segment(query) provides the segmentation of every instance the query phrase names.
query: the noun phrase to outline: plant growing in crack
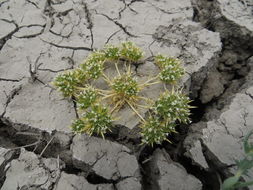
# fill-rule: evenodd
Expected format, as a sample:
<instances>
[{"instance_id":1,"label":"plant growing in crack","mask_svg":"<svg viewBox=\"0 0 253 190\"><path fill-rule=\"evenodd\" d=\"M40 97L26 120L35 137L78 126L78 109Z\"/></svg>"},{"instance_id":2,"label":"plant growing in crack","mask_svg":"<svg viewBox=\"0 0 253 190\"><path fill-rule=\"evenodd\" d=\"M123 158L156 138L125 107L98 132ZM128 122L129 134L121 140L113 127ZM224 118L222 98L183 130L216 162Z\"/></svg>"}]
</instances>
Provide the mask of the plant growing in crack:
<instances>
[{"instance_id":1,"label":"plant growing in crack","mask_svg":"<svg viewBox=\"0 0 253 190\"><path fill-rule=\"evenodd\" d=\"M249 142L250 136L252 136L253 134L253 130L249 132L244 139L243 146L244 148L245 158L241 160L238 160L236 161L237 171L234 176L228 178L223 182L222 186L222 190L232 190L245 187L252 186L253 184L253 180L249 181L242 181L241 178L244 174L245 177L249 171L253 168L253 143L251 142Z\"/></svg>"},{"instance_id":2,"label":"plant growing in crack","mask_svg":"<svg viewBox=\"0 0 253 190\"><path fill-rule=\"evenodd\" d=\"M104 139L104 134L109 131L114 121L120 117L120 111L127 106L140 120L142 143L147 144L152 146L165 140L169 141L167 138L168 134L175 132L176 121L184 123L189 123L190 107L191 109L189 98L183 94L181 90L174 90L177 86L177 81L184 75L184 71L179 60L174 58L161 55L156 55L154 61L161 71L158 75L150 78L141 84L135 76L133 69L133 65L139 64L143 63L144 52L133 43L128 41L122 43L118 46L110 45L105 46L104 49L91 53L87 58L78 68L61 73L54 80L53 85L62 93L64 97L71 97L77 104L80 117L72 123L71 129L77 133L86 133L90 135L96 134L101 135ZM165 92L156 100L143 96L141 93L144 89L164 82ZM108 65L114 68L114 72L113 77L106 72ZM146 109L149 114L148 120L144 115L140 113L140 109ZM174 86L170 91L166 89L166 83ZM101 83L104 85L97 85Z\"/></svg>"}]
</instances>

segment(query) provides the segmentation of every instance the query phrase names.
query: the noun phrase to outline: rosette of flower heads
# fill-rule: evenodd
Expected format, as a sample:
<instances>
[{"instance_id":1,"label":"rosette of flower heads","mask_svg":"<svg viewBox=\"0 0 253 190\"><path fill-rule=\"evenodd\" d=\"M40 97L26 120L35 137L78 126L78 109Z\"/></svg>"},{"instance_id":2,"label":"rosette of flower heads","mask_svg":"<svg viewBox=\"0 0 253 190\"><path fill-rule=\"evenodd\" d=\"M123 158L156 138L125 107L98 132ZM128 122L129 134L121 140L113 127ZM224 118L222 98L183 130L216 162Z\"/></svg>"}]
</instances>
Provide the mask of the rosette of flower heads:
<instances>
[{"instance_id":1,"label":"rosette of flower heads","mask_svg":"<svg viewBox=\"0 0 253 190\"><path fill-rule=\"evenodd\" d=\"M177 82L184 74L184 69L181 65L180 60L162 55L158 55L154 57L154 63L159 69L159 74L141 82L136 76L135 69L136 65L145 64L144 55L143 51L132 42L124 42L117 46L113 45L107 45L101 50L93 52L75 69L66 71L58 75L53 82L54 86L61 92L64 97L72 98L76 103L80 117L74 121L71 126L72 130L77 133L85 133L91 135L95 134L103 136L109 131L112 126L114 121L121 117L120 113L127 107L139 120L141 131L142 143L152 145L161 143L165 140L170 141L167 139L169 134L175 132L176 122L189 123L190 108L189 104L191 100L179 90L173 90L177 88ZM155 99L149 97L145 97L142 92L151 86L164 83L164 88L159 97ZM141 114L139 110L144 109L150 114L148 118L145 117L147 114ZM106 72L108 67L113 68L114 74ZM172 90L167 90L166 85L173 86Z\"/></svg>"}]
</instances>

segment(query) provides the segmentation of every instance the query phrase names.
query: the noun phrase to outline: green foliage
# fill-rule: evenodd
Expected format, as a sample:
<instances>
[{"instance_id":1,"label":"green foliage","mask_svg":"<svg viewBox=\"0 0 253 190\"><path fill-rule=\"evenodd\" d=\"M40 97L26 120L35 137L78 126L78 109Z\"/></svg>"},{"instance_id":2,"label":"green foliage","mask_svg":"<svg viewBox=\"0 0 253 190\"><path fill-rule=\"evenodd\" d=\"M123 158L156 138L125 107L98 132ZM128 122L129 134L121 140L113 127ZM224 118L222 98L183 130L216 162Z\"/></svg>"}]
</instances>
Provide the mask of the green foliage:
<instances>
[{"instance_id":1,"label":"green foliage","mask_svg":"<svg viewBox=\"0 0 253 190\"><path fill-rule=\"evenodd\" d=\"M78 94L77 99L77 104L80 109L86 109L90 107L91 105L95 103L98 97L98 93L97 93L96 89L92 88L94 87L89 86L87 87L82 91Z\"/></svg>"},{"instance_id":2,"label":"green foliage","mask_svg":"<svg viewBox=\"0 0 253 190\"><path fill-rule=\"evenodd\" d=\"M111 60L119 60L121 56L119 47L111 45L107 45L104 50L104 52L106 59Z\"/></svg>"},{"instance_id":3,"label":"green foliage","mask_svg":"<svg viewBox=\"0 0 253 190\"><path fill-rule=\"evenodd\" d=\"M160 143L166 140L168 141L167 138L168 134L175 132L175 124L173 123L169 123L167 124L163 122L157 117L151 117L141 126L142 132L141 130L142 142L143 144L147 144L152 146L155 144L162 144Z\"/></svg>"},{"instance_id":4,"label":"green foliage","mask_svg":"<svg viewBox=\"0 0 253 190\"><path fill-rule=\"evenodd\" d=\"M189 98L183 94L181 92L172 90L171 92L167 91L163 93L160 97L155 103L154 107L153 108L154 112L156 113L159 118L166 119L166 118L171 120L169 121L175 121L177 120L183 123L189 123L190 121L189 117L190 115L190 108L191 108L189 104L190 102Z\"/></svg>"},{"instance_id":5,"label":"green foliage","mask_svg":"<svg viewBox=\"0 0 253 190\"><path fill-rule=\"evenodd\" d=\"M173 83L175 82L183 76L185 72L183 68L182 69L180 60L170 57L166 57L162 55L157 55L155 58L155 63L160 67L161 71L160 75L159 76L160 80L167 83Z\"/></svg>"},{"instance_id":6,"label":"green foliage","mask_svg":"<svg viewBox=\"0 0 253 190\"><path fill-rule=\"evenodd\" d=\"M73 121L71 126L70 126L73 131L77 133L82 133L84 131L85 127L85 125L86 125L84 121L80 119L77 119Z\"/></svg>"},{"instance_id":7,"label":"green foliage","mask_svg":"<svg viewBox=\"0 0 253 190\"><path fill-rule=\"evenodd\" d=\"M244 140L244 150L246 155L253 157L253 143L248 141L250 140L249 139L250 137L253 133L253 131L249 132L246 136Z\"/></svg>"},{"instance_id":8,"label":"green foliage","mask_svg":"<svg viewBox=\"0 0 253 190\"><path fill-rule=\"evenodd\" d=\"M235 190L235 189L249 186L253 185L253 180L247 182L241 181L241 176L246 175L251 168L253 168L253 143L250 143L249 140L250 136L253 135L253 130L251 131L250 131L244 139L244 143L243 144L244 146L245 158L241 160L235 162L238 169L235 175L226 179L223 183L222 185L222 189L225 190Z\"/></svg>"},{"instance_id":9,"label":"green foliage","mask_svg":"<svg viewBox=\"0 0 253 190\"><path fill-rule=\"evenodd\" d=\"M95 63L93 64L103 62L107 59L106 58L105 53L102 51L94 51L96 52L92 52L88 57L86 60L86 62Z\"/></svg>"},{"instance_id":10,"label":"green foliage","mask_svg":"<svg viewBox=\"0 0 253 190\"><path fill-rule=\"evenodd\" d=\"M91 79L96 79L100 77L103 71L104 67L104 62L106 58L103 52L99 51L95 51L97 52L94 52L89 56L87 60L83 61L85 62L79 65L81 66L79 66L82 71L86 76L86 78Z\"/></svg>"},{"instance_id":11,"label":"green foliage","mask_svg":"<svg viewBox=\"0 0 253 190\"><path fill-rule=\"evenodd\" d=\"M74 93L76 89L75 88L78 82L78 80L75 76L75 72L73 70L71 71L67 71L58 75L55 79L53 83L57 88L60 92L61 91L64 97L69 97L73 96Z\"/></svg>"},{"instance_id":12,"label":"green foliage","mask_svg":"<svg viewBox=\"0 0 253 190\"><path fill-rule=\"evenodd\" d=\"M100 77L98 76L101 76L103 69L103 62L99 61L101 62L93 62L88 60L86 61L82 64L81 63L80 67L87 77L89 79L96 79Z\"/></svg>"},{"instance_id":13,"label":"green foliage","mask_svg":"<svg viewBox=\"0 0 253 190\"><path fill-rule=\"evenodd\" d=\"M110 116L106 107L96 104L98 105L92 105L90 110L84 113L84 115L79 119L73 122L72 127L71 127L74 132L81 133L85 132L86 133L90 135L97 134L98 134L104 137L104 135L110 128L112 124L112 120Z\"/></svg>"},{"instance_id":14,"label":"green foliage","mask_svg":"<svg viewBox=\"0 0 253 190\"><path fill-rule=\"evenodd\" d=\"M86 82L89 78L88 74L81 69L80 68L76 68L76 69L72 71L74 72L72 77L76 79L75 80L78 82L75 84L82 84Z\"/></svg>"},{"instance_id":15,"label":"green foliage","mask_svg":"<svg viewBox=\"0 0 253 190\"><path fill-rule=\"evenodd\" d=\"M154 143L159 144L163 141L167 139L168 134L175 132L175 128L176 124L175 123L177 120L183 123L189 123L190 121L189 117L190 113L190 107L189 102L190 104L190 99L180 92L172 90L171 92L168 91L164 92L151 108L153 112L153 117L143 124L142 129L141 133L143 138L142 142L153 146Z\"/></svg>"},{"instance_id":16,"label":"green foliage","mask_svg":"<svg viewBox=\"0 0 253 190\"><path fill-rule=\"evenodd\" d=\"M182 94L181 92L172 90L171 92L167 91L160 96L158 100L152 100L146 97L141 96L142 90L152 85L164 82L169 83L174 83L184 74L184 70L181 66L179 60L159 55L155 57L155 62L159 67L161 71L158 75L148 80L141 84L135 79L131 70L131 65L140 61L143 57L143 51L132 42L122 42L119 46L109 45L98 51L91 53L83 63L76 69L59 74L55 79L53 83L56 88L61 91L64 97L72 97L79 107L78 111L81 117L73 122L71 126L72 130L77 133L86 133L90 135L97 134L103 136L109 130L112 123L112 114L118 114L120 109L127 106L135 114L140 118L142 123L141 127L142 143L150 145L162 143L170 133L175 132L176 120L188 124L190 112L189 98ZM114 66L119 76L107 76L103 69L108 65L104 63L114 63L109 66ZM137 109L144 109L149 110L150 116L146 121ZM100 83L102 79L108 84L105 89L96 88L96 78ZM121 64L121 67L117 67Z\"/></svg>"},{"instance_id":17,"label":"green foliage","mask_svg":"<svg viewBox=\"0 0 253 190\"><path fill-rule=\"evenodd\" d=\"M136 96L139 91L138 84L136 80L130 75L126 74L116 77L113 81L112 88L117 94L127 97L129 97Z\"/></svg>"},{"instance_id":18,"label":"green foliage","mask_svg":"<svg viewBox=\"0 0 253 190\"><path fill-rule=\"evenodd\" d=\"M143 58L143 53L144 55L143 51L132 42L128 42L130 41L127 42L123 42L121 45L120 51L121 57L127 60L132 62L136 62Z\"/></svg>"}]
</instances>

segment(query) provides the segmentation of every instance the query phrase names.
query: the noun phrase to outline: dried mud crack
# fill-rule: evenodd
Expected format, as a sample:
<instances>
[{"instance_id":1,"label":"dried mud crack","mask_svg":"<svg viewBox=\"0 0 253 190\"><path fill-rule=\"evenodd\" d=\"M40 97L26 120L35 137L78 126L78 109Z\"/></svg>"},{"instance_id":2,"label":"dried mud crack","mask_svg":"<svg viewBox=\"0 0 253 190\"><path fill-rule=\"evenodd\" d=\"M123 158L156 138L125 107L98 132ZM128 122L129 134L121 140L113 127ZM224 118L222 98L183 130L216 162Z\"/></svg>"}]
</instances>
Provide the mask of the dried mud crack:
<instances>
[{"instance_id":1,"label":"dried mud crack","mask_svg":"<svg viewBox=\"0 0 253 190\"><path fill-rule=\"evenodd\" d=\"M248 0L212 0L173 0L169 3L165 1L125 1L40 0L7 0L0 3L0 138L0 189L5 190L27 189L72 190L80 189L127 190L163 190L167 189L198 190L218 190L224 179L235 173L234 161L243 157L242 139L253 126L253 105L253 4ZM50 83L59 72L75 68L91 51L102 48L106 44L118 44L123 41L133 41L147 53L144 57L149 58L158 53L177 57L183 60L187 72L180 84L193 101L191 106L197 106L192 111L192 125L177 125L178 133L168 136L173 143L166 142L152 147L140 145L139 126L133 126L130 113L124 113L125 125L117 125L103 139L96 136L74 135L69 128L71 121L77 117L77 108L73 101L61 98L58 92L52 88ZM155 68L148 59L134 70L138 76L146 77L156 72ZM245 180L252 179L253 171L250 171ZM146 92L155 96L156 90Z\"/></svg>"}]
</instances>

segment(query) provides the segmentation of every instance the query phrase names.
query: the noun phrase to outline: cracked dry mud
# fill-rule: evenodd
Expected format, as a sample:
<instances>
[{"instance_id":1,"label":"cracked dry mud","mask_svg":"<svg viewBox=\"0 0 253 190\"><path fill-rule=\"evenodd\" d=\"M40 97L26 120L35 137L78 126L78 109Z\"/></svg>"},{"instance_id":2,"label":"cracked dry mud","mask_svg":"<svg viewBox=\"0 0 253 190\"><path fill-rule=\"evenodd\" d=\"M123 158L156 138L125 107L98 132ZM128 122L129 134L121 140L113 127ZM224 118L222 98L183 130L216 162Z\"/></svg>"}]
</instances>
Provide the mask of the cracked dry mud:
<instances>
[{"instance_id":1,"label":"cracked dry mud","mask_svg":"<svg viewBox=\"0 0 253 190\"><path fill-rule=\"evenodd\" d=\"M207 189L220 189L221 181L235 173L234 160L239 159L243 156L242 139L253 126L253 5L251 0L170 0L113 0L107 1L97 0L4 0L0 2L0 149L0 189L7 190L25 189L74 190L79 189L124 190ZM50 83L59 72L74 68L93 50L101 48L106 44L118 44L125 40L133 41L145 51L145 59L159 53L177 57L183 61L186 72L180 83L186 93L194 100L193 105L198 107L192 111L193 124L186 126L178 126L179 133L169 137L173 144L165 143L159 146L149 147L141 145L138 133L138 122L132 119L132 113L126 111L122 112L122 119L105 138L74 135L69 128L71 121L77 117L76 104L71 100L63 99ZM136 75L142 80L156 72L156 67L148 61L136 68ZM145 92L149 96L156 97L160 91L156 89L150 89ZM249 178L253 178L253 171L249 171Z\"/></svg>"}]
</instances>

